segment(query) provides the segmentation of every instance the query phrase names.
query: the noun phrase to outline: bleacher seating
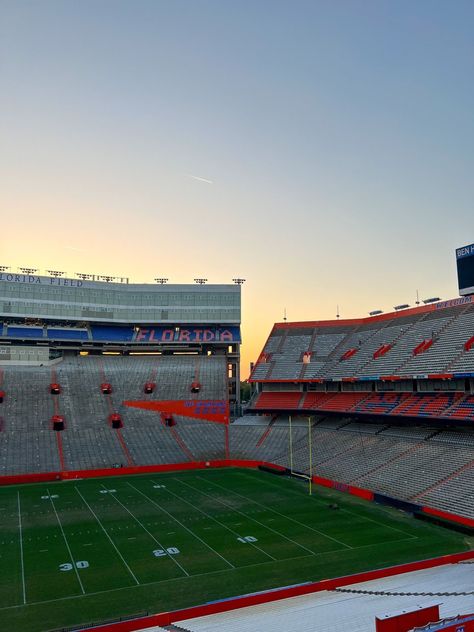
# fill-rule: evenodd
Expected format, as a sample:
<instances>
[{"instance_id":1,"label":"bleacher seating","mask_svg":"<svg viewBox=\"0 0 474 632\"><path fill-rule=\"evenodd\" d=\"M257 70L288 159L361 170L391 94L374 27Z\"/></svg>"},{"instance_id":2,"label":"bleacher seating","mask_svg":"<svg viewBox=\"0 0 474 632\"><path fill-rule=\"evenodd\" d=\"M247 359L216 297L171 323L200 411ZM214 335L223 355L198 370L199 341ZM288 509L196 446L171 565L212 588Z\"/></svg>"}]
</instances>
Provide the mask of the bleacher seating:
<instances>
[{"instance_id":1,"label":"bleacher seating","mask_svg":"<svg viewBox=\"0 0 474 632\"><path fill-rule=\"evenodd\" d=\"M176 621L176 625L169 626L168 630L192 632L285 632L296 630L300 632L375 632L374 617L392 613L408 612L423 606L439 605L442 617L456 617L458 630L468 630L457 617L460 613L472 613L472 564L447 564L442 566L395 575L352 584L346 588L353 591L349 594L342 589L317 592L198 617ZM416 628L419 632L441 630L434 622L430 627ZM408 629L400 625L391 629ZM155 627L148 632L159 632Z\"/></svg>"},{"instance_id":2,"label":"bleacher seating","mask_svg":"<svg viewBox=\"0 0 474 632\"><path fill-rule=\"evenodd\" d=\"M175 416L176 426L166 427L159 414L122 405L125 400L189 399L191 381L199 380L202 389L191 397L197 399L225 399L227 395L226 361L223 356L70 356L53 367L19 366L4 368L1 387L7 394L1 406L0 447L0 474L14 474L71 469L92 469L227 458L261 460L290 467L288 414L275 420L273 415L252 416L250 426L243 423L231 424L227 431L219 424ZM445 418L462 419L473 414L474 396L455 393L382 393L358 391L327 391L263 390L258 396L256 411L283 409L292 413L293 468L302 471L309 471L308 413L311 413L313 466L318 475L344 483L360 486L405 500L413 500L474 518L474 473L473 460L474 434L470 431L429 426L391 425L392 415L423 417L438 415ZM353 416L358 413L383 417L383 423L356 422ZM53 414L65 418L65 430L55 433L50 425ZM112 413L120 414L122 429L113 429L108 420ZM105 382L112 384L112 394L103 396L99 385ZM143 393L144 385L151 381L157 385L151 394ZM60 394L51 395L51 383L60 384ZM339 355L341 347L335 344L335 355ZM294 415L300 409L305 416ZM61 455L57 443L62 443Z\"/></svg>"},{"instance_id":3,"label":"bleacher seating","mask_svg":"<svg viewBox=\"0 0 474 632\"><path fill-rule=\"evenodd\" d=\"M300 391L291 392L269 391L264 391L259 395L254 407L256 409L298 409L302 394Z\"/></svg>"},{"instance_id":4,"label":"bleacher seating","mask_svg":"<svg viewBox=\"0 0 474 632\"><path fill-rule=\"evenodd\" d=\"M51 425L51 416L59 414L65 418L66 429L60 433L66 469L90 469L129 465L129 456L136 465L188 461L189 456L160 422L159 415L124 406L122 402L128 399L190 399L189 384L197 373L201 384L200 392L192 395L192 399L227 399L226 360L221 356L87 356L83 357L70 355L54 367L54 380L51 367L32 367L12 366L3 370L2 390L9 392L1 405L2 425L0 432L0 474L15 474L40 471L58 471L60 467L56 437ZM225 450L222 426L200 422L201 434L194 427L188 431L184 427L189 422L183 418L183 440L189 435L197 444L196 453L204 456L206 441L209 449L209 458L224 458ZM111 427L108 420L113 413L119 414L124 427L119 431ZM149 396L143 393L143 386L153 376L157 386ZM100 389L100 383L111 383L113 393L104 396ZM61 384L60 394L52 396L50 386L53 381ZM121 433L129 453L125 450L119 438Z\"/></svg>"},{"instance_id":5,"label":"bleacher seating","mask_svg":"<svg viewBox=\"0 0 474 632\"><path fill-rule=\"evenodd\" d=\"M353 411L361 413L382 414L389 414L400 405L403 401L409 397L409 394L405 393L370 393L365 399L354 406Z\"/></svg>"},{"instance_id":6,"label":"bleacher seating","mask_svg":"<svg viewBox=\"0 0 474 632\"><path fill-rule=\"evenodd\" d=\"M474 347L466 349L465 345L474 335L474 303L468 303L438 308L432 305L414 310L354 321L340 321L316 323L280 323L274 327L264 348L266 363L262 357L253 369L251 381L267 381L353 377L388 376L394 375L405 376L424 374L445 374L451 372L474 372ZM429 341L424 352L414 355L414 350L424 341ZM303 364L302 355L305 351L311 354L309 364Z\"/></svg>"},{"instance_id":7,"label":"bleacher seating","mask_svg":"<svg viewBox=\"0 0 474 632\"><path fill-rule=\"evenodd\" d=\"M452 406L462 397L460 393L416 393L403 400L395 410L397 415L407 415L417 417L442 417L448 409Z\"/></svg>"},{"instance_id":8,"label":"bleacher seating","mask_svg":"<svg viewBox=\"0 0 474 632\"><path fill-rule=\"evenodd\" d=\"M369 489L403 500L412 500L469 517L474 519L474 461L473 457L474 435L471 431L459 430L441 431L437 428L429 427L398 426L358 423L346 418L315 421L312 430L312 449L313 469L319 476ZM255 448L261 428L231 425L231 454L236 458L257 458L289 467L289 427L286 421L286 428L282 425L274 426L266 442ZM296 416L292 422L293 466L297 471L309 472L309 456L307 419L302 417L300 426ZM439 490L446 490L445 498Z\"/></svg>"},{"instance_id":9,"label":"bleacher seating","mask_svg":"<svg viewBox=\"0 0 474 632\"><path fill-rule=\"evenodd\" d=\"M414 417L459 420L465 421L474 419L474 396L462 394L458 392L418 393L371 393L360 391L326 392L320 391L303 393L299 391L288 392L272 391L262 391L250 406L248 410L271 410L277 412L281 410L332 412L348 412L367 415Z\"/></svg>"},{"instance_id":10,"label":"bleacher seating","mask_svg":"<svg viewBox=\"0 0 474 632\"><path fill-rule=\"evenodd\" d=\"M304 394L304 398L300 408L308 410L316 409L320 408L329 398L334 397L334 395L329 393L323 392L308 392Z\"/></svg>"},{"instance_id":11,"label":"bleacher seating","mask_svg":"<svg viewBox=\"0 0 474 632\"><path fill-rule=\"evenodd\" d=\"M319 408L324 411L328 411L347 412L367 397L367 392L346 392L344 393L339 393L334 397L330 397L322 402Z\"/></svg>"},{"instance_id":12,"label":"bleacher seating","mask_svg":"<svg viewBox=\"0 0 474 632\"><path fill-rule=\"evenodd\" d=\"M469 419L474 420L474 395L467 395L457 400L449 409L450 410L445 411L445 415L449 417L463 419Z\"/></svg>"}]
</instances>

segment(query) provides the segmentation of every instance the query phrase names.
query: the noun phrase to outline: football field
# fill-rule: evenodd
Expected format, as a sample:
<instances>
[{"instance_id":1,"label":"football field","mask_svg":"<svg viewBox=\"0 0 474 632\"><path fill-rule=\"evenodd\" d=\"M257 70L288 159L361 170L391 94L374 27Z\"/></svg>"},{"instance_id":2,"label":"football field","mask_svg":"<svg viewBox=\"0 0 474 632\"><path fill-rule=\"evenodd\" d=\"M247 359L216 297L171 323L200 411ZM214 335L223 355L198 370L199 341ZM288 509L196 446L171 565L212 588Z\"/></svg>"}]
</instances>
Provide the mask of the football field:
<instances>
[{"instance_id":1,"label":"football field","mask_svg":"<svg viewBox=\"0 0 474 632\"><path fill-rule=\"evenodd\" d=\"M401 512L371 504L330 490L315 488L311 498L303 482L258 471L232 468L81 480L0 488L0 619L5 630L38 632L139 613L165 611L265 589L326 578L469 549L469 540L464 535L412 519ZM328 507L336 501L338 509Z\"/></svg>"}]
</instances>

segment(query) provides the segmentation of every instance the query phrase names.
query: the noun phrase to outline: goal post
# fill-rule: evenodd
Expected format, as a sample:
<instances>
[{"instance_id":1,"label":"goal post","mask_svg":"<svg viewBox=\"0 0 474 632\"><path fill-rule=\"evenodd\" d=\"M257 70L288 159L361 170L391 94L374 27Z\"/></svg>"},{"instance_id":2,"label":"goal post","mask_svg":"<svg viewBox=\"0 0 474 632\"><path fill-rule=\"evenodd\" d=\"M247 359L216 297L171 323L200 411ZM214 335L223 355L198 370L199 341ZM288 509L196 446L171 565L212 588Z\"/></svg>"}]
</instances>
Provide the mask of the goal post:
<instances>
[{"instance_id":1,"label":"goal post","mask_svg":"<svg viewBox=\"0 0 474 632\"><path fill-rule=\"evenodd\" d=\"M312 418L308 415L307 422L307 434L306 438L308 450L308 459L309 471L307 475L305 472L296 471L294 468L293 434L292 416L289 414L289 453L290 475L301 478L308 481L308 491L311 496L312 492L312 481L313 475L312 452Z\"/></svg>"}]
</instances>

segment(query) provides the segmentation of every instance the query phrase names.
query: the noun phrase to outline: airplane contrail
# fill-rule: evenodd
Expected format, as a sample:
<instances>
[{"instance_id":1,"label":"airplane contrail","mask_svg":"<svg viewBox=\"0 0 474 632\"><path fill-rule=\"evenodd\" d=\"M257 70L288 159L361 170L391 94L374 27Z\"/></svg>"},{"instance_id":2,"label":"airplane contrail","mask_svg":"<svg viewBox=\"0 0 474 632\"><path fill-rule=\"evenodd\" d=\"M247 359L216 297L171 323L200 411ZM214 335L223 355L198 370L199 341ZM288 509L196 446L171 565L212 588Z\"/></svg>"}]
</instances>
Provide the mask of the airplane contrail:
<instances>
[{"instance_id":1,"label":"airplane contrail","mask_svg":"<svg viewBox=\"0 0 474 632\"><path fill-rule=\"evenodd\" d=\"M186 174L187 176L188 177L194 179L198 181L204 182L209 184L213 184L213 181L208 179L190 174Z\"/></svg>"}]
</instances>

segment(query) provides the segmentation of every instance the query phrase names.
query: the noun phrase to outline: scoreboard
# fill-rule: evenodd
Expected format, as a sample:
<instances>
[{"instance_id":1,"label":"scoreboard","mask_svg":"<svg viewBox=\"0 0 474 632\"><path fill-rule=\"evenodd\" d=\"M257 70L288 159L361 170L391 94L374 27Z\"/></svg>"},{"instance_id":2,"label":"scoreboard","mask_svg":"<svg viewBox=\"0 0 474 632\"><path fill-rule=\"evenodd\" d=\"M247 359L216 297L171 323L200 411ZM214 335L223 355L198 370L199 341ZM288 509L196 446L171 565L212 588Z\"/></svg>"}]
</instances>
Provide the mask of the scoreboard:
<instances>
[{"instance_id":1,"label":"scoreboard","mask_svg":"<svg viewBox=\"0 0 474 632\"><path fill-rule=\"evenodd\" d=\"M474 244L456 249L457 270L458 276L459 293L462 296L474 294Z\"/></svg>"}]
</instances>

